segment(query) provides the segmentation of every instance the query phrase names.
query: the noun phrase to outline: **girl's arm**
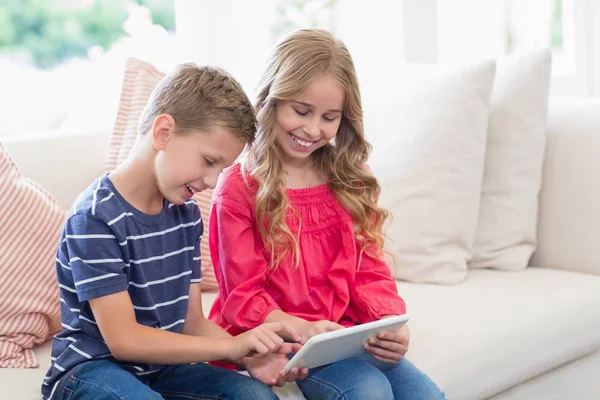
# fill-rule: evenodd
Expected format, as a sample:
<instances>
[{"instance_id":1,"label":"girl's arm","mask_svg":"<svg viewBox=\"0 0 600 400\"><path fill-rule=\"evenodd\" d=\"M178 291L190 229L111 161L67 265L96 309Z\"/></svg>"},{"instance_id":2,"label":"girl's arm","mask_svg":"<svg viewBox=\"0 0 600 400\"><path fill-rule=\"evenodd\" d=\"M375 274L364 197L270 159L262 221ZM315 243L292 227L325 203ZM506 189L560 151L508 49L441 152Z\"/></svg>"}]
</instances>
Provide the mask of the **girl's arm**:
<instances>
[{"instance_id":1,"label":"girl's arm","mask_svg":"<svg viewBox=\"0 0 600 400\"><path fill-rule=\"evenodd\" d=\"M210 252L215 270L215 274L220 283L220 289L221 307L218 311L226 322L240 330L245 331L261 325L272 311L280 309L279 305L265 289L267 278L267 262L261 251L261 244L255 240L255 223L252 216L250 204L234 204L234 199L224 202L222 198L216 197L211 211L209 229Z\"/></svg>"},{"instance_id":2,"label":"girl's arm","mask_svg":"<svg viewBox=\"0 0 600 400\"><path fill-rule=\"evenodd\" d=\"M356 273L355 284L351 294L351 304L356 311L361 323L364 323L378 320L385 316L392 315L400 315L406 312L405 302L398 294L396 283L392 278L390 268L385 260L383 252L372 247L367 251L363 252L361 263ZM360 251L360 245L357 241L357 251Z\"/></svg>"}]
</instances>

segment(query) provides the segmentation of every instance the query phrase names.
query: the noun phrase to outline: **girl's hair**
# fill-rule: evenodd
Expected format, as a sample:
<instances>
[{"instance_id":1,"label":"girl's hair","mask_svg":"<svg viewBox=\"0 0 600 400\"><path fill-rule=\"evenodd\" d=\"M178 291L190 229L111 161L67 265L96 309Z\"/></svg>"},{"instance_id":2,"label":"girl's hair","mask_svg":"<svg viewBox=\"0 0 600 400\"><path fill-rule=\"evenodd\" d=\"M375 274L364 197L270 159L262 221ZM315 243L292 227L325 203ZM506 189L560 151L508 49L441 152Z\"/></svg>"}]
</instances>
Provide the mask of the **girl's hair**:
<instances>
[{"instance_id":1,"label":"girl's hair","mask_svg":"<svg viewBox=\"0 0 600 400\"><path fill-rule=\"evenodd\" d=\"M361 99L353 61L345 45L325 30L315 29L305 29L291 33L275 46L258 87L258 97L255 107L258 123L257 137L254 145L243 160L243 171L248 171L257 182L256 211L257 225L264 242L271 255L271 268L277 268L283 258L292 254L295 266L299 264L298 232L292 232L284 221L289 205L286 195L285 173L281 163L281 151L276 143L276 106L282 102L291 100L302 92L313 82L324 76L330 76L342 85L345 91L343 111L338 132L334 140L313 153L315 168L327 182L336 197L352 217L355 236L361 244L361 254L368 249L378 254L383 248L382 226L390 213L376 205L379 188L378 182L366 165L371 146L364 138Z\"/></svg>"}]
</instances>

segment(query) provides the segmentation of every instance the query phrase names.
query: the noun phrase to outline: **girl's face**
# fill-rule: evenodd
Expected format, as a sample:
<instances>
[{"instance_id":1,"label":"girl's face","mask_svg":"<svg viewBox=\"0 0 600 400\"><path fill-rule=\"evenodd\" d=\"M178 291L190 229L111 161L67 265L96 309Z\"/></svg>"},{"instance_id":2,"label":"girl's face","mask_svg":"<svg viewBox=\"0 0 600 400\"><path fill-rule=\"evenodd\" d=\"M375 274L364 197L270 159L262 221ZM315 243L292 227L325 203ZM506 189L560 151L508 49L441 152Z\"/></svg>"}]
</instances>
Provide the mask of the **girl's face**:
<instances>
[{"instance_id":1,"label":"girl's face","mask_svg":"<svg viewBox=\"0 0 600 400\"><path fill-rule=\"evenodd\" d=\"M303 92L296 96L292 100L283 102L277 105L276 116L276 140L283 154L283 163L307 160L314 151L323 146L336 136L341 120L345 97L343 86L329 76L325 76L310 84Z\"/></svg>"}]
</instances>

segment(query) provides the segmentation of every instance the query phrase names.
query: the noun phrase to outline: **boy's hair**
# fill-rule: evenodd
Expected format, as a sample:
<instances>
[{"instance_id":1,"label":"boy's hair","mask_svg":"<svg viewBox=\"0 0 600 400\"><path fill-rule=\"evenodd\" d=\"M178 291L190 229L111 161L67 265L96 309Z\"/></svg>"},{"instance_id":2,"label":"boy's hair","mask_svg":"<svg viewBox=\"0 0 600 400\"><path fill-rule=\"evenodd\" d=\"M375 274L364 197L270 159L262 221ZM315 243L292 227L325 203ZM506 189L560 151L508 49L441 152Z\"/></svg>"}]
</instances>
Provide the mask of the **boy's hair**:
<instances>
[{"instance_id":1,"label":"boy's hair","mask_svg":"<svg viewBox=\"0 0 600 400\"><path fill-rule=\"evenodd\" d=\"M291 232L284 221L289 204L286 197L285 172L281 163L281 153L276 141L276 110L278 104L291 100L305 90L311 83L324 76L331 76L345 89L345 100L339 128L335 139L313 153L314 167L328 183L336 197L352 217L355 229L355 236L361 246L361 252L366 251L373 255L383 250L382 227L390 213L377 205L377 195L379 191L379 184L367 166L367 161L371 148L364 135L362 106L358 82L352 57L344 44L323 29L302 29L289 34L276 45L270 57L258 88L258 97L255 107L259 123L256 141L243 160L244 170L248 170L259 186L256 201L256 215L259 231L271 255L271 268L276 268L285 256L293 255L296 266L299 262L298 232Z\"/></svg>"},{"instance_id":2,"label":"boy's hair","mask_svg":"<svg viewBox=\"0 0 600 400\"><path fill-rule=\"evenodd\" d=\"M177 133L184 134L199 130L210 130L217 126L230 130L235 136L245 143L250 144L254 141L256 130L256 119L252 105L239 83L229 74L220 68L208 66L198 66L191 63L179 64L175 69L162 79L152 93L142 113L138 127L139 134L145 134L151 130L156 117L161 114L170 114L174 119L177 126Z\"/></svg>"}]
</instances>

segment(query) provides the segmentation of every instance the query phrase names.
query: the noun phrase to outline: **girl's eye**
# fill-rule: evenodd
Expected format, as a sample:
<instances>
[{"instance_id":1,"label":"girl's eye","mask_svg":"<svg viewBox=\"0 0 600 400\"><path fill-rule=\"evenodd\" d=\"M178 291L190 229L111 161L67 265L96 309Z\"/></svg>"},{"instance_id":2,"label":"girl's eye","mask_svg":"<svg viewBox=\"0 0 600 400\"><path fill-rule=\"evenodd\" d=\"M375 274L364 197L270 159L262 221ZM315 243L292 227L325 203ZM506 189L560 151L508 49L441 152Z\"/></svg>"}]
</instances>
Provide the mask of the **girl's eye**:
<instances>
[{"instance_id":1,"label":"girl's eye","mask_svg":"<svg viewBox=\"0 0 600 400\"><path fill-rule=\"evenodd\" d=\"M338 118L336 117L329 117L323 116L323 119L328 122L332 122L336 120Z\"/></svg>"},{"instance_id":2,"label":"girl's eye","mask_svg":"<svg viewBox=\"0 0 600 400\"><path fill-rule=\"evenodd\" d=\"M207 166L211 167L215 165L215 163L209 159L208 158L204 158L205 161Z\"/></svg>"},{"instance_id":3,"label":"girl's eye","mask_svg":"<svg viewBox=\"0 0 600 400\"><path fill-rule=\"evenodd\" d=\"M305 116L308 114L308 111L302 112L294 108L294 110L298 115Z\"/></svg>"}]
</instances>

